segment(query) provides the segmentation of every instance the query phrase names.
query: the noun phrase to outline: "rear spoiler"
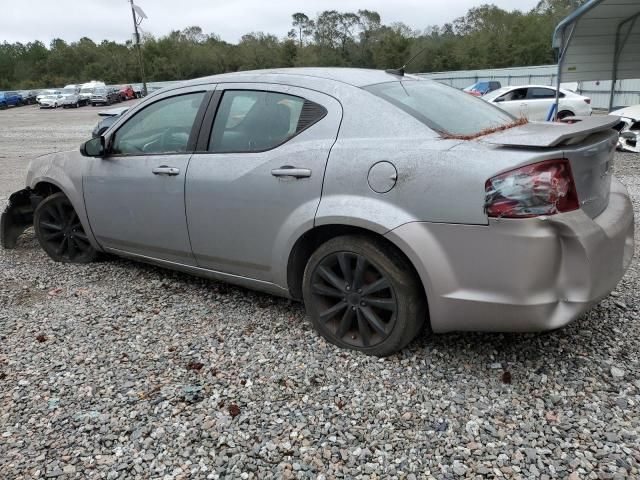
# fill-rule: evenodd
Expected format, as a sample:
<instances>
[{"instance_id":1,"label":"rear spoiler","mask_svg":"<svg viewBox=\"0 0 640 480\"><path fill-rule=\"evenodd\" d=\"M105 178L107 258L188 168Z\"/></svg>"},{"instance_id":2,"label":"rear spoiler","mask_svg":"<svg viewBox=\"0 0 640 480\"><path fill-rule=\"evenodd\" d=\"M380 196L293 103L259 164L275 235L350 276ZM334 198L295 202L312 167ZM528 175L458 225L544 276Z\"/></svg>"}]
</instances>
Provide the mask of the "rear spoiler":
<instances>
[{"instance_id":1,"label":"rear spoiler","mask_svg":"<svg viewBox=\"0 0 640 480\"><path fill-rule=\"evenodd\" d=\"M530 122L524 125L501 131L484 136L479 141L494 145L521 147L556 147L562 145L577 143L592 134L601 131L612 129L620 123L620 117L613 115L604 115L588 117L568 117L558 123L546 122Z\"/></svg>"}]
</instances>

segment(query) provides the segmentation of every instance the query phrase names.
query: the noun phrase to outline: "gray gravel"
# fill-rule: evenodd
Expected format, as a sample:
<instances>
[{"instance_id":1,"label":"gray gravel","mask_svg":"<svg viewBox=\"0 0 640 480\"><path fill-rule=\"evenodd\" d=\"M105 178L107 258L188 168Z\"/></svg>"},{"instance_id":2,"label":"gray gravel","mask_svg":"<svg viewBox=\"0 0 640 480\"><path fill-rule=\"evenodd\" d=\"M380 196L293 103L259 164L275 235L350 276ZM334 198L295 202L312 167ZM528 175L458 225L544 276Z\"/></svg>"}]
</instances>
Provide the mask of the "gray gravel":
<instances>
[{"instance_id":1,"label":"gray gravel","mask_svg":"<svg viewBox=\"0 0 640 480\"><path fill-rule=\"evenodd\" d=\"M13 251L0 251L0 479L53 478L372 478L536 478L605 479L640 478L640 316L638 255L614 294L566 329L541 335L451 334L420 338L400 354L382 360L340 350L315 335L298 304L245 290L115 258L87 266L55 264L46 257L31 234ZM26 108L0 112L0 206L22 182L27 159L46 147L76 147L98 119L89 107L75 111L40 112ZM619 153L615 170L633 194L636 216L640 217L640 156Z\"/></svg>"}]
</instances>

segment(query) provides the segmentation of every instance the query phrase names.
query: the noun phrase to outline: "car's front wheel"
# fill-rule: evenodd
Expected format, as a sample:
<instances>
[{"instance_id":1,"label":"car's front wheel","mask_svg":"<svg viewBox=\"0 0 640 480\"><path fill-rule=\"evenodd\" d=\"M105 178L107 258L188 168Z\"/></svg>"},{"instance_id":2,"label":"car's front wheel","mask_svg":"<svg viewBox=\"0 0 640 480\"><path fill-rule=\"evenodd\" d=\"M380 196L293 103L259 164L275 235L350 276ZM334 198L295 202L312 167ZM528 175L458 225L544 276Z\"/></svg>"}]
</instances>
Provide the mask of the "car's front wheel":
<instances>
[{"instance_id":1,"label":"car's front wheel","mask_svg":"<svg viewBox=\"0 0 640 480\"><path fill-rule=\"evenodd\" d=\"M303 294L305 306L314 326L320 334L330 342L341 347L361 351L367 354L382 356L393 354L409 344L421 330L427 317L426 304L422 288L411 265L400 253L380 240L363 235L335 237L319 247L312 255L306 267L303 280Z\"/></svg>"},{"instance_id":2,"label":"car's front wheel","mask_svg":"<svg viewBox=\"0 0 640 480\"><path fill-rule=\"evenodd\" d=\"M88 263L96 259L97 253L89 241L76 212L64 193L56 193L46 198L39 204L34 213L34 227L36 235L41 246L50 257L55 261L71 263Z\"/></svg>"}]
</instances>

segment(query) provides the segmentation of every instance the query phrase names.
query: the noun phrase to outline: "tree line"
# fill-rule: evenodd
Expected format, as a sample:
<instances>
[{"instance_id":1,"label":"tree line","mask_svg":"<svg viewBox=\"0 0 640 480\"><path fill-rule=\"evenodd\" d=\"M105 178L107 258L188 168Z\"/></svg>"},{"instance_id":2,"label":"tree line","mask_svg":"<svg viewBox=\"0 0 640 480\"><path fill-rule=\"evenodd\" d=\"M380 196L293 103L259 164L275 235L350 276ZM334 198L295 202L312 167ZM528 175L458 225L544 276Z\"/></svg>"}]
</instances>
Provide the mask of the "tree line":
<instances>
[{"instance_id":1,"label":"tree line","mask_svg":"<svg viewBox=\"0 0 640 480\"><path fill-rule=\"evenodd\" d=\"M551 47L551 37L557 23L585 0L542 0L529 12L507 11L489 3L471 9L462 17L440 26L431 25L418 32L402 23L384 24L378 12L367 10L354 12L324 11L313 17L301 12L292 14L291 29L285 38L262 32L246 33L236 45L223 41L217 35L204 33L200 27L192 26L157 38L151 35L144 35L143 51L147 81L180 80L233 71L280 67L309 66L342 66L385 69L401 66L410 58L422 51L407 70L414 72L424 72L536 65L555 63L555 53ZM88 37L69 43L56 38L47 46L40 42L0 44L0 89L25 89L76 83L98 78L112 84L139 81L138 58L131 42L120 43L107 40L97 43Z\"/></svg>"}]
</instances>

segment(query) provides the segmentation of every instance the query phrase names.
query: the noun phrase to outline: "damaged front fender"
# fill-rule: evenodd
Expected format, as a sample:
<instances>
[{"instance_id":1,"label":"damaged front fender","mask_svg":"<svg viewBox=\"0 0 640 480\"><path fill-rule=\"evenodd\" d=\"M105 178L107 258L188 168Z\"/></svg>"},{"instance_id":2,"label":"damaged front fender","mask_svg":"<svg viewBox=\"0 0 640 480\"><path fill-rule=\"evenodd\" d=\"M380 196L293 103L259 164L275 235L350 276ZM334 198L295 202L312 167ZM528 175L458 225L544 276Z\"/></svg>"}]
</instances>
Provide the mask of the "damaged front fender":
<instances>
[{"instance_id":1,"label":"damaged front fender","mask_svg":"<svg viewBox=\"0 0 640 480\"><path fill-rule=\"evenodd\" d=\"M15 248L18 237L29 227L33 225L33 215L35 208L41 199L33 190L27 188L12 194L9 198L9 202L6 208L0 217L0 243L4 249L11 249Z\"/></svg>"}]
</instances>

